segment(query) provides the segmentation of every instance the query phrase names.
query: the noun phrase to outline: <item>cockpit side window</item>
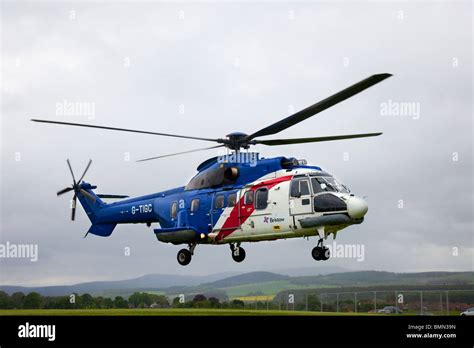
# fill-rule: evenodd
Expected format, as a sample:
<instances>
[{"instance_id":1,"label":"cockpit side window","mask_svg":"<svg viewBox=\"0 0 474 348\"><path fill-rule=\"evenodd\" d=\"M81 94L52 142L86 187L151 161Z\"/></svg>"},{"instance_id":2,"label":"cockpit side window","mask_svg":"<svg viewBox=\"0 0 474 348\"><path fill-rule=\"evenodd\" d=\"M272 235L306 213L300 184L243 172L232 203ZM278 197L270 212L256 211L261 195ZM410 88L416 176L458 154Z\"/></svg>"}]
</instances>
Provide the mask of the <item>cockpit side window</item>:
<instances>
[{"instance_id":1,"label":"cockpit side window","mask_svg":"<svg viewBox=\"0 0 474 348\"><path fill-rule=\"evenodd\" d=\"M299 183L299 187L300 193L302 196L307 195L311 194L310 193L309 185L308 180L304 179L306 180L300 180Z\"/></svg>"},{"instance_id":2,"label":"cockpit side window","mask_svg":"<svg viewBox=\"0 0 474 348\"><path fill-rule=\"evenodd\" d=\"M307 195L310 195L309 183L307 179L296 179L291 182L290 193L291 197L299 197Z\"/></svg>"},{"instance_id":3,"label":"cockpit side window","mask_svg":"<svg viewBox=\"0 0 474 348\"><path fill-rule=\"evenodd\" d=\"M319 182L317 178L313 177L312 176L311 180L313 192L315 194L325 191L321 188L321 183Z\"/></svg>"}]
</instances>

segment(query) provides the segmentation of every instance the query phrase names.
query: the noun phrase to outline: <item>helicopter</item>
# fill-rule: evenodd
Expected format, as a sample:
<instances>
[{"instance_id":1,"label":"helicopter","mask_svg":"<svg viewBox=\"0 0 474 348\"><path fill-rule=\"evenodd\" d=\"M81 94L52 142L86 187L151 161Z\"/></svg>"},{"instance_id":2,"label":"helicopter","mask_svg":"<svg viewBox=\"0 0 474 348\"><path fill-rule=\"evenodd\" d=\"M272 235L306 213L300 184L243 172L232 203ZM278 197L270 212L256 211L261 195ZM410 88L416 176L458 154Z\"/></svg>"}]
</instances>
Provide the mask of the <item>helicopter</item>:
<instances>
[{"instance_id":1,"label":"helicopter","mask_svg":"<svg viewBox=\"0 0 474 348\"><path fill-rule=\"evenodd\" d=\"M149 227L154 223L158 223L160 227L153 230L158 242L188 245L177 253L177 262L184 266L190 263L197 245L216 245L229 244L233 261L242 262L247 255L241 244L245 242L271 241L281 239L317 236L319 241L310 253L315 260L324 261L330 259L330 250L323 243L332 234L334 239L339 231L349 226L362 223L368 210L368 204L364 199L355 195L343 184L332 175L318 166L308 164L305 160L282 156L270 158L260 158L258 153L247 151L254 145L278 146L380 136L382 132L316 137L281 139L260 139L263 137L276 134L305 120L335 105L392 76L387 73L373 75L311 106L253 133L232 132L224 138L208 138L51 120L35 119L30 121L52 124L112 130L211 142L218 145L142 159L138 162L218 148L226 148L226 155L209 158L197 166L197 173L186 185L147 195L133 198L124 195L100 194L93 191L98 187L83 180L91 164L90 159L80 178L76 180L70 161L66 160L73 180L72 185L57 192L57 197L72 191L71 220L75 220L76 204L79 201L92 224L84 237L90 234L105 237L111 236L117 224L144 223ZM113 202L106 202L102 199L121 199Z\"/></svg>"}]
</instances>

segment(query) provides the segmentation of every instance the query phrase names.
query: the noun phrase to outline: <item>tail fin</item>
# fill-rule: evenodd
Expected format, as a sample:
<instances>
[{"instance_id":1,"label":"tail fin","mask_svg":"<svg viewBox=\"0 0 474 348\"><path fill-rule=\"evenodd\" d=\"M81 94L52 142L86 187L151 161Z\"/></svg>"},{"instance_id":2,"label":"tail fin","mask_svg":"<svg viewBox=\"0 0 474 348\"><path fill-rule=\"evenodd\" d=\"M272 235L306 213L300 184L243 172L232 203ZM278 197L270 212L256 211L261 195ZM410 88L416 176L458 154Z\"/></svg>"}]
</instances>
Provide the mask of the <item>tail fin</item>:
<instances>
[{"instance_id":1,"label":"tail fin","mask_svg":"<svg viewBox=\"0 0 474 348\"><path fill-rule=\"evenodd\" d=\"M103 209L106 209L106 204L102 201L98 195L93 192L96 187L84 182L80 184L82 190L77 191L77 197L90 220L92 224L86 235L89 233L100 236L106 237L111 235L116 225L115 223L101 222L101 218L103 215Z\"/></svg>"}]
</instances>

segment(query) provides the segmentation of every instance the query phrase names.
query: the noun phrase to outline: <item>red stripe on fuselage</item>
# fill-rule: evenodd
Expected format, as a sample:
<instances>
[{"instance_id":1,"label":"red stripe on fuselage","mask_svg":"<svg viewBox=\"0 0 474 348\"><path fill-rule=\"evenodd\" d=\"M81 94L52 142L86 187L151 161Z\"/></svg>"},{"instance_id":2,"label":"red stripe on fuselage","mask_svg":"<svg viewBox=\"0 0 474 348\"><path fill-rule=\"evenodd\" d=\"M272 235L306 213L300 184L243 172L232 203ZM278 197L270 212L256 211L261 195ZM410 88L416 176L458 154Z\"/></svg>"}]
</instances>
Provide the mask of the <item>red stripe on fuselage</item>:
<instances>
[{"instance_id":1,"label":"red stripe on fuselage","mask_svg":"<svg viewBox=\"0 0 474 348\"><path fill-rule=\"evenodd\" d=\"M226 237L235 231L237 227L244 223L253 212L254 210L254 203L246 205L244 203L244 196L243 194L239 201L239 203L234 206L229 216L224 223L221 228L222 230L217 234L216 240L219 241ZM250 190L255 191L261 187L267 187L269 190L276 185L283 182L291 180L292 175L277 178L264 181L250 187ZM241 220L239 224L239 209L245 212L245 216L240 216Z\"/></svg>"}]
</instances>

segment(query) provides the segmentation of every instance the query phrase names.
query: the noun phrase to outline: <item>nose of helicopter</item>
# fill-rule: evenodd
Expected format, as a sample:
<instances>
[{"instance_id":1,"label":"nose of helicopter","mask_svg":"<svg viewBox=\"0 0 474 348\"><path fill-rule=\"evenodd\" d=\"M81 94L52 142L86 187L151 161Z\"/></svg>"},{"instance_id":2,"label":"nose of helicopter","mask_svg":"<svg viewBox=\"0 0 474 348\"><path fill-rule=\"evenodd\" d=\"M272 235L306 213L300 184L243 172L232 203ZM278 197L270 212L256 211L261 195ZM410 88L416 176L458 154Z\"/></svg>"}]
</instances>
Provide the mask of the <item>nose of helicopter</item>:
<instances>
[{"instance_id":1,"label":"nose of helicopter","mask_svg":"<svg viewBox=\"0 0 474 348\"><path fill-rule=\"evenodd\" d=\"M348 213L350 217L356 219L360 219L364 217L368 210L368 206L367 202L363 199L358 197L353 196L348 200L347 205Z\"/></svg>"}]
</instances>

